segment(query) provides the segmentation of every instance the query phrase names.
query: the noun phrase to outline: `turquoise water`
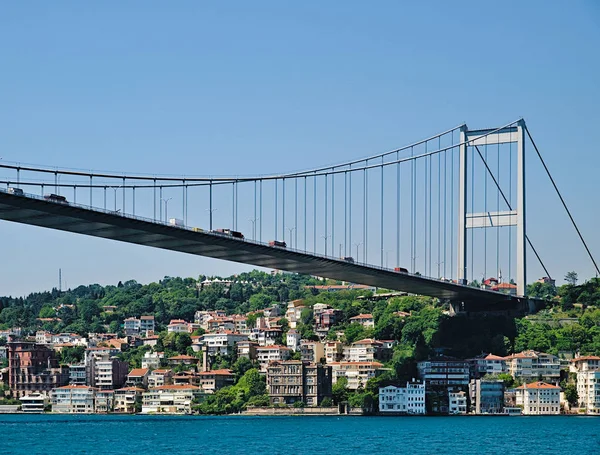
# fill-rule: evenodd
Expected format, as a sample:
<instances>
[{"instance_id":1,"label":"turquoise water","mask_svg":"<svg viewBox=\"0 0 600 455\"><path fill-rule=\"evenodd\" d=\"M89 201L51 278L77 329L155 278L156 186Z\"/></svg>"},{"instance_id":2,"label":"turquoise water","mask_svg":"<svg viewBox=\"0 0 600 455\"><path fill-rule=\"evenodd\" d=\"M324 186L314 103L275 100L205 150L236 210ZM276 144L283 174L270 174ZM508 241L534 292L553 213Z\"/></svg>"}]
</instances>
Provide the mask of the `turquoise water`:
<instances>
[{"instance_id":1,"label":"turquoise water","mask_svg":"<svg viewBox=\"0 0 600 455\"><path fill-rule=\"evenodd\" d=\"M120 416L0 415L0 453L13 455L56 454L144 454L175 455L249 454L288 455L338 454L475 454L479 455L498 454L506 455L515 454L600 454L600 418L596 417L360 417L247 417Z\"/></svg>"}]
</instances>

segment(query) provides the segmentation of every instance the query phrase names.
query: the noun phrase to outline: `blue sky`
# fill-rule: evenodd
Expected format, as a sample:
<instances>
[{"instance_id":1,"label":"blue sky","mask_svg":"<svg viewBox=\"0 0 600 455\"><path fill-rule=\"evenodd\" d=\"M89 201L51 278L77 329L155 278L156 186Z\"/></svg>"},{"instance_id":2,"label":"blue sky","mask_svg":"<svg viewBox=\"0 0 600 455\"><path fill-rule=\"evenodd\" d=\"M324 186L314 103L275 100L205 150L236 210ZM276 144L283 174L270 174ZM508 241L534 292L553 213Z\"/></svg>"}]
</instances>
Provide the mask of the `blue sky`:
<instances>
[{"instance_id":1,"label":"blue sky","mask_svg":"<svg viewBox=\"0 0 600 455\"><path fill-rule=\"evenodd\" d=\"M289 171L361 157L403 145L466 121L473 128L500 125L524 116L593 251L600 256L600 240L594 237L599 218L595 206L600 158L592 137L599 123L600 9L596 2L375 2L175 2L99 2L95 4L58 1L4 4L0 8L0 156L5 160L86 169L197 175L248 175ZM59 266L69 287L95 282L110 283L132 278L146 283L168 275L228 274L248 269L244 266L1 222L3 259L0 295L19 295L56 286ZM583 277L593 276L593 269L536 161L530 160L528 231L558 279L573 268Z\"/></svg>"}]
</instances>

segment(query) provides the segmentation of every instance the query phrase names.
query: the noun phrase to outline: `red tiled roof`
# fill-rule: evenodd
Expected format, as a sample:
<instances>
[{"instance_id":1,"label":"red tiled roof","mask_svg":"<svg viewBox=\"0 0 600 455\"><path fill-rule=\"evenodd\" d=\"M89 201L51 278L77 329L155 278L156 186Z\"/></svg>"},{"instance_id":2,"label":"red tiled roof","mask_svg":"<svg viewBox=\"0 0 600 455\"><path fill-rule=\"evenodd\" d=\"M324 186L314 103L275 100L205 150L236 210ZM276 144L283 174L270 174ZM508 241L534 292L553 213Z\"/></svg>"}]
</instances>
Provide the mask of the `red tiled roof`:
<instances>
[{"instance_id":1,"label":"red tiled roof","mask_svg":"<svg viewBox=\"0 0 600 455\"><path fill-rule=\"evenodd\" d=\"M596 360L600 361L600 357L598 356L581 356L577 358L571 360L571 362L585 361L592 360Z\"/></svg>"},{"instance_id":2,"label":"red tiled roof","mask_svg":"<svg viewBox=\"0 0 600 455\"><path fill-rule=\"evenodd\" d=\"M491 354L489 354L483 359L486 360L505 360L505 358L503 357Z\"/></svg>"},{"instance_id":3,"label":"red tiled roof","mask_svg":"<svg viewBox=\"0 0 600 455\"><path fill-rule=\"evenodd\" d=\"M357 365L355 366L365 365L374 367L378 368L383 366L384 365L378 362L331 362L328 365L352 366Z\"/></svg>"},{"instance_id":4,"label":"red tiled roof","mask_svg":"<svg viewBox=\"0 0 600 455\"><path fill-rule=\"evenodd\" d=\"M536 382L535 383L525 384L520 386L516 388L518 389L560 389L560 387L542 382Z\"/></svg>"},{"instance_id":5,"label":"red tiled roof","mask_svg":"<svg viewBox=\"0 0 600 455\"><path fill-rule=\"evenodd\" d=\"M201 389L199 387L188 384L181 384L179 385L165 385L152 388L151 390L184 390L188 389L193 390L197 390Z\"/></svg>"},{"instance_id":6,"label":"red tiled roof","mask_svg":"<svg viewBox=\"0 0 600 455\"><path fill-rule=\"evenodd\" d=\"M138 387L124 387L126 388L117 389L116 392L124 392L128 391L143 392L146 390Z\"/></svg>"},{"instance_id":7,"label":"red tiled roof","mask_svg":"<svg viewBox=\"0 0 600 455\"><path fill-rule=\"evenodd\" d=\"M178 355L176 356L171 357L167 360L200 360L197 358L192 356L186 355Z\"/></svg>"},{"instance_id":8,"label":"red tiled roof","mask_svg":"<svg viewBox=\"0 0 600 455\"><path fill-rule=\"evenodd\" d=\"M134 369L127 375L130 376L134 377L139 376L143 376L147 374L149 370L145 368L136 368L138 369Z\"/></svg>"},{"instance_id":9,"label":"red tiled roof","mask_svg":"<svg viewBox=\"0 0 600 455\"><path fill-rule=\"evenodd\" d=\"M213 370L205 372L201 372L197 374L200 375L219 375L224 376L222 375L231 376L234 374L229 370L227 369L221 369L219 370Z\"/></svg>"},{"instance_id":10,"label":"red tiled roof","mask_svg":"<svg viewBox=\"0 0 600 455\"><path fill-rule=\"evenodd\" d=\"M68 385L66 386L58 387L58 389L93 389L95 388L85 385Z\"/></svg>"},{"instance_id":11,"label":"red tiled roof","mask_svg":"<svg viewBox=\"0 0 600 455\"><path fill-rule=\"evenodd\" d=\"M373 319L373 318L372 314L360 314L354 317L350 318L350 320L357 319Z\"/></svg>"}]
</instances>

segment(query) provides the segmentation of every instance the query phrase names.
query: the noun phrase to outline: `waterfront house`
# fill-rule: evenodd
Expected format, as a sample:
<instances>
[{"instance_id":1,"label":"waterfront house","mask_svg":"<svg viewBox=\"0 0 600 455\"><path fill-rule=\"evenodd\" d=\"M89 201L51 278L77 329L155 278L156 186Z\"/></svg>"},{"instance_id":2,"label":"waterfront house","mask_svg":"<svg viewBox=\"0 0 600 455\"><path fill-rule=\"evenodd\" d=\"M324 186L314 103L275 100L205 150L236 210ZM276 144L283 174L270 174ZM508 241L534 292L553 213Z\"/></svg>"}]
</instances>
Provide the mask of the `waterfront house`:
<instances>
[{"instance_id":1,"label":"waterfront house","mask_svg":"<svg viewBox=\"0 0 600 455\"><path fill-rule=\"evenodd\" d=\"M357 390L358 388L366 386L368 380L375 377L382 372L383 364L376 362L333 362L330 364L332 367L332 383L334 384L342 377L346 377L348 382L347 388L351 390Z\"/></svg>"},{"instance_id":2,"label":"waterfront house","mask_svg":"<svg viewBox=\"0 0 600 455\"><path fill-rule=\"evenodd\" d=\"M285 404L289 405L300 401L308 406L316 406L320 404L325 397L331 398L332 380L332 371L330 366L323 365L319 363L315 363L287 360L289 361L276 361L269 364L267 370L267 388L271 404Z\"/></svg>"},{"instance_id":3,"label":"waterfront house","mask_svg":"<svg viewBox=\"0 0 600 455\"><path fill-rule=\"evenodd\" d=\"M53 389L51 393L52 408L52 412L57 413L95 413L95 389L91 387L79 385L69 385Z\"/></svg>"},{"instance_id":4,"label":"waterfront house","mask_svg":"<svg viewBox=\"0 0 600 455\"><path fill-rule=\"evenodd\" d=\"M114 412L119 413L127 413L129 414L139 412L141 411L142 399L142 395L145 390L138 387L126 387L114 391Z\"/></svg>"},{"instance_id":5,"label":"waterfront house","mask_svg":"<svg viewBox=\"0 0 600 455\"><path fill-rule=\"evenodd\" d=\"M127 376L126 386L131 387L139 387L146 388L148 385L149 370L146 368L138 368L132 370Z\"/></svg>"},{"instance_id":6,"label":"waterfront house","mask_svg":"<svg viewBox=\"0 0 600 455\"><path fill-rule=\"evenodd\" d=\"M560 414L560 387L542 382L534 382L536 383L525 384L515 389L516 395L516 402L517 406L522 407L524 415L556 415Z\"/></svg>"},{"instance_id":7,"label":"waterfront house","mask_svg":"<svg viewBox=\"0 0 600 455\"><path fill-rule=\"evenodd\" d=\"M454 392L449 390L448 395L448 411L450 415L465 414L467 413L467 394L463 391Z\"/></svg>"},{"instance_id":8,"label":"waterfront house","mask_svg":"<svg viewBox=\"0 0 600 455\"><path fill-rule=\"evenodd\" d=\"M379 410L381 414L390 413L398 413L420 415L426 414L425 397L425 385L422 383L408 382L405 387L397 387L392 385L379 388Z\"/></svg>"},{"instance_id":9,"label":"waterfront house","mask_svg":"<svg viewBox=\"0 0 600 455\"><path fill-rule=\"evenodd\" d=\"M187 414L191 413L191 409L194 398L202 395L202 390L198 387L190 385L164 385L149 390L143 393L142 404L142 413L158 413Z\"/></svg>"},{"instance_id":10,"label":"waterfront house","mask_svg":"<svg viewBox=\"0 0 600 455\"><path fill-rule=\"evenodd\" d=\"M20 399L21 405L21 409L23 413L43 413L45 409L50 403L48 396L41 393L35 392L28 395L22 396Z\"/></svg>"}]
</instances>

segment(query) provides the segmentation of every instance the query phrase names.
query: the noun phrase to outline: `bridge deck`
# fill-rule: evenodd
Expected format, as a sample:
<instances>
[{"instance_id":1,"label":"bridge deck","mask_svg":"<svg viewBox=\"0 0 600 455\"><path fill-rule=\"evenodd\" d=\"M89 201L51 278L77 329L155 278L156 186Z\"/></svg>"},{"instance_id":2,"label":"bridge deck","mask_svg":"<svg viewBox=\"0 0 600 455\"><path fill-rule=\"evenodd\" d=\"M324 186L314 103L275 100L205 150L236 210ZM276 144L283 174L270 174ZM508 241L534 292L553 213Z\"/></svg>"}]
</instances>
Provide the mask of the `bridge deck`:
<instances>
[{"instance_id":1,"label":"bridge deck","mask_svg":"<svg viewBox=\"0 0 600 455\"><path fill-rule=\"evenodd\" d=\"M195 232L190 229L171 226L153 221L79 205L57 203L34 197L14 195L0 189L0 219L15 222L153 247L269 268L319 276L455 301L471 302L480 305L515 303L524 299L499 293L409 274L399 273L386 269L343 261L294 250L272 247L262 243L223 236L206 232Z\"/></svg>"}]
</instances>

